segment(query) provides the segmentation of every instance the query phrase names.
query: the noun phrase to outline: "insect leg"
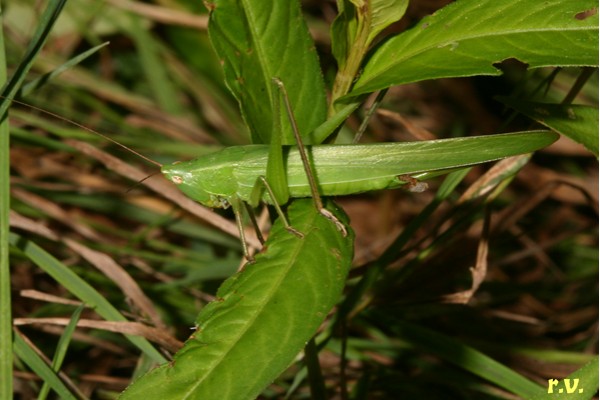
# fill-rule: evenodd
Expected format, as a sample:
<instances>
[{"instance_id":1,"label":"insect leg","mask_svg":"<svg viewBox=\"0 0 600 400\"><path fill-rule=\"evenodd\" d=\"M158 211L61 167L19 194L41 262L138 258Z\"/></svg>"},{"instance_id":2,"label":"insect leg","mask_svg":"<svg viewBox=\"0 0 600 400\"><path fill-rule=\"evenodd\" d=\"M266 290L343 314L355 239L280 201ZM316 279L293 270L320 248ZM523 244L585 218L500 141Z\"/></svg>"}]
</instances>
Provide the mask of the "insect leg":
<instances>
[{"instance_id":1,"label":"insect leg","mask_svg":"<svg viewBox=\"0 0 600 400\"><path fill-rule=\"evenodd\" d=\"M297 123L293 113L287 92L283 83L279 78L273 77L273 81L278 87L283 97L286 109L295 138L304 169L307 177L313 201L316 208L322 215L334 223L343 236L347 236L347 231L345 227L333 214L323 207L323 203L321 199L308 157L300 135Z\"/></svg>"},{"instance_id":2,"label":"insect leg","mask_svg":"<svg viewBox=\"0 0 600 400\"><path fill-rule=\"evenodd\" d=\"M266 189L267 193L270 198L277 213L283 222L286 229L293 234L300 238L305 237L302 233L292 227L289 223L286 217L278 203L274 193L266 178L263 176L259 176L255 185L255 188L260 185L261 185Z\"/></svg>"},{"instance_id":3,"label":"insect leg","mask_svg":"<svg viewBox=\"0 0 600 400\"><path fill-rule=\"evenodd\" d=\"M244 256L247 259L248 263L252 263L255 261L254 257L250 254L249 249L248 242L247 244L244 228L242 217L242 202L240 198L234 197L230 201L235 218L237 227L240 235L240 239Z\"/></svg>"},{"instance_id":4,"label":"insect leg","mask_svg":"<svg viewBox=\"0 0 600 400\"><path fill-rule=\"evenodd\" d=\"M252 208L248 203L244 202L243 202L250 218L252 224L255 230L258 239L263 246L265 242L265 240L259 226L257 222L256 217Z\"/></svg>"}]
</instances>

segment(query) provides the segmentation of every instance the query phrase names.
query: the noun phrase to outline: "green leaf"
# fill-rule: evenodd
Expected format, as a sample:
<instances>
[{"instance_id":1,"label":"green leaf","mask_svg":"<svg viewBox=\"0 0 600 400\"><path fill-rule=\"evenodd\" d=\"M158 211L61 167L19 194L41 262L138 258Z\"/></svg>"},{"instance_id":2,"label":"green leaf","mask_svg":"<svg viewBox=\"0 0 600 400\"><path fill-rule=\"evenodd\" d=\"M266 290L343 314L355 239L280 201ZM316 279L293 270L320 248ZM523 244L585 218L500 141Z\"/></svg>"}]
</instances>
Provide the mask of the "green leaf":
<instances>
[{"instance_id":1,"label":"green leaf","mask_svg":"<svg viewBox=\"0 0 600 400\"><path fill-rule=\"evenodd\" d=\"M278 89L272 84L272 78L277 77L285 84L301 134L306 138L306 144L313 143L309 134L325 120L327 110L324 84L320 71L315 48L300 11L299 3L293 0L281 1L249 1L217 0L211 7L209 34L214 47L223 65L227 85L238 101L243 115L250 129L253 143L270 143L272 124L274 116L273 91ZM285 112L280 112L283 144L295 144L290 124Z\"/></svg>"},{"instance_id":2,"label":"green leaf","mask_svg":"<svg viewBox=\"0 0 600 400\"><path fill-rule=\"evenodd\" d=\"M411 29L391 39L374 52L349 96L355 96L396 85L430 79L479 75L500 75L501 71L493 65L509 58L516 58L534 68L548 66L598 66L598 12L583 13L597 6L597 2L590 0L555 0L526 2L519 0L461 0L447 6L430 16L425 18Z\"/></svg>"},{"instance_id":3,"label":"green leaf","mask_svg":"<svg viewBox=\"0 0 600 400\"><path fill-rule=\"evenodd\" d=\"M598 141L599 143L599 112L597 108L589 106L579 105L573 105L551 104L546 103L522 101L504 97L498 99L505 104L526 115L553 130L583 145L598 158L599 154Z\"/></svg>"},{"instance_id":4,"label":"green leaf","mask_svg":"<svg viewBox=\"0 0 600 400\"><path fill-rule=\"evenodd\" d=\"M276 220L263 252L256 257L255 263L246 265L244 270L225 281L217 293L217 299L202 309L197 321L197 329L171 363L163 365L142 377L123 393L121 399L211 399L230 400L253 399L288 366L316 331L340 296L352 260L353 244L353 232L342 238L333 223L318 213L310 199L293 201L287 210L291 225L305 235L301 239L286 230L280 219ZM330 202L328 207L344 224L348 218Z\"/></svg>"}]
</instances>

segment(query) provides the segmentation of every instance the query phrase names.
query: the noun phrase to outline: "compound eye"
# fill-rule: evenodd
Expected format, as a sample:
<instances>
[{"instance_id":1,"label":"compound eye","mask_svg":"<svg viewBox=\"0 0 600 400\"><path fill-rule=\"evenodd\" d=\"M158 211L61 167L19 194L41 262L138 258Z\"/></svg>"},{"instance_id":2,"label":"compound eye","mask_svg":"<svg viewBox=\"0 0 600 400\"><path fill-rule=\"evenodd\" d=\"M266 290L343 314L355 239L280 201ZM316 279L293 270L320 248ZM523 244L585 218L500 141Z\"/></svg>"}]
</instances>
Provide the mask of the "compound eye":
<instances>
[{"instance_id":1,"label":"compound eye","mask_svg":"<svg viewBox=\"0 0 600 400\"><path fill-rule=\"evenodd\" d=\"M171 178L172 182L176 184L177 185L179 185L183 183L183 178L180 176L176 175Z\"/></svg>"}]
</instances>

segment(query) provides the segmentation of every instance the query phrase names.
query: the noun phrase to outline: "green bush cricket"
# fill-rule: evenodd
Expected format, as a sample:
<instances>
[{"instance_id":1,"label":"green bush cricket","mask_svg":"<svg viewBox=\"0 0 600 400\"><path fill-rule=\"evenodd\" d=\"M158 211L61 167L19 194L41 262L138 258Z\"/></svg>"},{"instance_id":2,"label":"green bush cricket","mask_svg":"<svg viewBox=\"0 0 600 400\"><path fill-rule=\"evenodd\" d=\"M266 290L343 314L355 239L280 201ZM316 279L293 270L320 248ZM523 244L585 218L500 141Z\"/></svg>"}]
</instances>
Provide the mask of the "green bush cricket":
<instances>
[{"instance_id":1,"label":"green bush cricket","mask_svg":"<svg viewBox=\"0 0 600 400\"><path fill-rule=\"evenodd\" d=\"M326 217L331 219L343 234L345 228L323 208L319 196L342 196L377 190L411 187L413 179L422 180L462 168L534 151L550 145L558 138L558 134L548 131L535 131L412 142L339 145L324 145L302 146L283 86L280 81L274 80L281 90L299 146L283 146L277 141L268 145L256 145L234 146L188 161L165 165L156 162L113 140L109 137L83 125L60 116L18 101L14 101L48 114L109 140L160 167L162 174L190 198L210 208L227 208L231 206L235 215L245 256L248 260L252 260L245 240L241 217L243 204L256 207L261 201L274 206L291 232L301 235L285 222L285 217L279 206L286 204L290 198L312 197L317 209Z\"/></svg>"},{"instance_id":2,"label":"green bush cricket","mask_svg":"<svg viewBox=\"0 0 600 400\"><path fill-rule=\"evenodd\" d=\"M314 170L319 194L323 196L337 196L361 193L375 190L399 188L408 183L401 175L407 175L420 180L449 172L456 169L534 151L554 142L559 135L548 131L532 131L507 134L428 141L399 143L384 143L357 145L323 145L307 146L307 152ZM248 145L229 147L217 152L189 161L161 166L162 173L192 199L211 208L237 207L244 201L255 207L260 200L274 205L273 197L267 193L259 198L254 197L256 179L266 175L269 150L269 145ZM283 146L286 179L287 177L290 198L309 197L312 195L297 146Z\"/></svg>"},{"instance_id":3,"label":"green bush cricket","mask_svg":"<svg viewBox=\"0 0 600 400\"><path fill-rule=\"evenodd\" d=\"M232 207L236 218L245 256L250 260L241 222L242 202L255 207L262 201L273 205L289 231L301 235L288 224L280 206L288 202L289 198L311 197L317 210L325 217L331 220L342 234L346 235L345 227L323 206L320 196L333 196L354 194L375 190L399 188L404 185L415 188L415 181L461 168L514 155L532 152L555 141L559 137L553 132L541 131L406 143L384 143L365 145L324 145L304 146L284 84L277 78L271 78L277 87L275 103L275 116L279 113L279 93L282 97L297 146L282 146L281 135L272 134L270 145L236 146L193 160L160 167L162 173L190 198L211 208ZM273 120L273 132L280 132L279 117ZM338 127L331 124L331 131Z\"/></svg>"}]
</instances>

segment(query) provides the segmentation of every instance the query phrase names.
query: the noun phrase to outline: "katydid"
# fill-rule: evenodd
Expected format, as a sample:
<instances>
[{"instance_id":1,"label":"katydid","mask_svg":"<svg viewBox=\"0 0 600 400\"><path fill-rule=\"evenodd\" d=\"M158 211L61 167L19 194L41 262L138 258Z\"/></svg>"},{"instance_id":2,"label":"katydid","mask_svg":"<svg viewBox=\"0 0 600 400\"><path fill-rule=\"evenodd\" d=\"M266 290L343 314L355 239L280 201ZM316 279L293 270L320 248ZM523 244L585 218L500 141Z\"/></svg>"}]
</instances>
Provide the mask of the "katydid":
<instances>
[{"instance_id":1,"label":"katydid","mask_svg":"<svg viewBox=\"0 0 600 400\"><path fill-rule=\"evenodd\" d=\"M320 196L341 196L377 190L399 188L408 182L401 175L407 175L420 180L446 173L453 170L516 155L532 152L553 143L559 136L551 131L530 131L506 134L400 143L381 143L357 145L316 145L306 146ZM217 152L189 161L161 166L162 173L190 198L212 208L226 208L240 200L256 206L260 200L273 205L273 199L267 193L258 198L252 196L257 178L266 176L269 151L269 145L230 146ZM285 170L290 198L311 197L311 191L297 146L283 146Z\"/></svg>"},{"instance_id":2,"label":"katydid","mask_svg":"<svg viewBox=\"0 0 600 400\"><path fill-rule=\"evenodd\" d=\"M551 144L559 137L556 133L541 131L406 143L385 143L365 145L324 145L304 146L295 119L284 84L277 78L272 79L277 88L273 101L275 112L270 145L235 146L191 161L177 163L161 167L162 173L190 198L211 208L224 208L232 206L238 226L245 256L250 260L241 220L242 202L254 207L261 201L274 205L288 230L298 235L303 235L290 226L279 206L288 202L289 198L311 197L317 210L325 217L331 220L342 234L346 236L346 229L322 204L320 196L348 195L375 190L399 188L403 185L414 188L416 180L448 172L452 170L519 154L528 153ZM281 130L279 114L280 93L283 99L297 146L282 146L281 136L275 134Z\"/></svg>"},{"instance_id":3,"label":"katydid","mask_svg":"<svg viewBox=\"0 0 600 400\"><path fill-rule=\"evenodd\" d=\"M282 216L279 206L285 204L289 198L312 197L319 210L320 196L341 196L385 189L394 189L414 184L414 179L422 180L461 168L535 151L551 144L558 138L558 134L548 131L531 131L505 134L411 142L340 145L320 145L306 146L306 157L302 157L303 146L283 146L276 142L269 145L232 146L193 160L166 165L162 165L87 127L50 112L34 108L103 137L161 167L162 173L191 199L211 208L233 208L240 233L245 256L250 259L244 237L241 221L242 203L257 206L261 201L275 205ZM291 123L295 123L286 103ZM321 209L322 213L329 218L327 210ZM282 93L286 101L285 90L281 85ZM13 100L17 103L32 107L27 104ZM294 131L299 141L299 136L294 126Z\"/></svg>"}]
</instances>

